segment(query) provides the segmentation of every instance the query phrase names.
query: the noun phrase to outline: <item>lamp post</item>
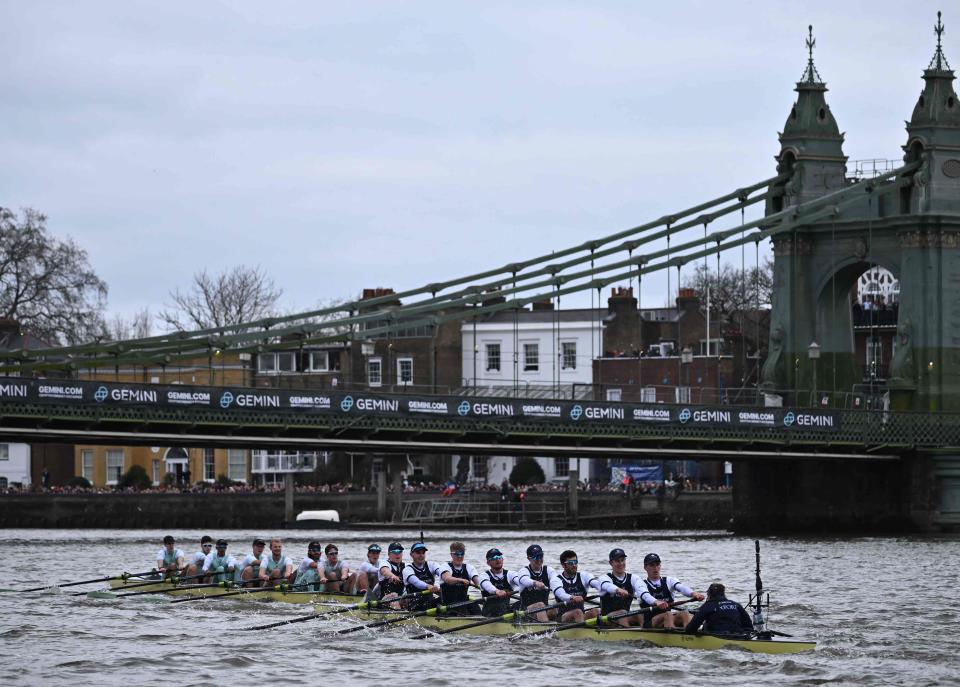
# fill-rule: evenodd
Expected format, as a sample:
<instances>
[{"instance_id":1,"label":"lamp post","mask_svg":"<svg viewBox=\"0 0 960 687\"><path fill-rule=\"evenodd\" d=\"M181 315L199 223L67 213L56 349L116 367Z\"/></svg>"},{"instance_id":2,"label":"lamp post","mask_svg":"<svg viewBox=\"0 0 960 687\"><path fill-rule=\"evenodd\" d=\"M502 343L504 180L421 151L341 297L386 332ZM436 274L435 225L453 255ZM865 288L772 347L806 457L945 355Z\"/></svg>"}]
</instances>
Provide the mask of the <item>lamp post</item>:
<instances>
[{"instance_id":1,"label":"lamp post","mask_svg":"<svg viewBox=\"0 0 960 687\"><path fill-rule=\"evenodd\" d=\"M690 367L693 361L693 351L688 345L681 350L681 363L685 371L685 382L683 398L678 400L685 403L690 403Z\"/></svg>"},{"instance_id":2,"label":"lamp post","mask_svg":"<svg viewBox=\"0 0 960 687\"><path fill-rule=\"evenodd\" d=\"M813 390L814 405L818 405L816 398L817 390L817 362L820 357L821 347L813 340L808 347L808 357L812 364Z\"/></svg>"}]
</instances>

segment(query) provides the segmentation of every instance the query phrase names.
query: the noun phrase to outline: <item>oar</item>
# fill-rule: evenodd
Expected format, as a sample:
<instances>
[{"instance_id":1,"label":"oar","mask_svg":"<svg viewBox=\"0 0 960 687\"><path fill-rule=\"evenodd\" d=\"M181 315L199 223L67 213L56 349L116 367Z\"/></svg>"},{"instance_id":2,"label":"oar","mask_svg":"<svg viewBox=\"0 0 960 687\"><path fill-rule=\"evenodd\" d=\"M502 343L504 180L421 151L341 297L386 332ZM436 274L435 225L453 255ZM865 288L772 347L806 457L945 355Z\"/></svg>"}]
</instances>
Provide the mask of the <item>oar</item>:
<instances>
[{"instance_id":1,"label":"oar","mask_svg":"<svg viewBox=\"0 0 960 687\"><path fill-rule=\"evenodd\" d=\"M28 592L34 592L41 591L55 587L61 588L66 587L103 582L120 579L125 579L147 575L155 575L158 571L154 569L149 571L138 573L123 573L119 575L109 576L88 580L66 583L58 583L50 584L45 586L18 590L12 589L3 591Z\"/></svg>"},{"instance_id":2,"label":"oar","mask_svg":"<svg viewBox=\"0 0 960 687\"><path fill-rule=\"evenodd\" d=\"M448 605L441 605L427 610L410 613L399 617L362 625L337 631L337 634L347 634L365 629L371 629L384 626L418 617L429 616L435 616L439 614L445 613L449 610L471 604L477 603L476 599L463 601Z\"/></svg>"},{"instance_id":3,"label":"oar","mask_svg":"<svg viewBox=\"0 0 960 687\"><path fill-rule=\"evenodd\" d=\"M285 591L291 587L283 589L276 587L263 587L265 588L245 589L212 596L205 596L187 597L171 601L171 603L180 603L219 599L239 595L245 595L277 591ZM256 580L247 580L239 583L233 583L233 586L244 587L245 585L258 581Z\"/></svg>"},{"instance_id":4,"label":"oar","mask_svg":"<svg viewBox=\"0 0 960 687\"><path fill-rule=\"evenodd\" d=\"M620 614L613 614L603 615L588 619L579 622L560 625L554 628L549 629L536 632L523 634L511 639L523 639L551 634L557 632L582 627L590 627L609 623L627 617L635 616L653 610L653 607L646 607ZM693 601L693 599L686 599L669 603L670 608Z\"/></svg>"},{"instance_id":5,"label":"oar","mask_svg":"<svg viewBox=\"0 0 960 687\"><path fill-rule=\"evenodd\" d=\"M120 593L106 592L92 592L88 593L88 597L93 598L119 598L157 594L165 594L178 589L189 590L220 587L223 588L231 588L235 583L231 581L220 582L191 585L185 585L177 587L149 590L137 592Z\"/></svg>"},{"instance_id":6,"label":"oar","mask_svg":"<svg viewBox=\"0 0 960 687\"><path fill-rule=\"evenodd\" d=\"M388 607L394 602L412 597L431 594L430 590L422 590L417 592L387 599L364 602L341 608L297 617L285 620L257 626L241 628L241 630L246 631L269 629L285 625L297 623L348 612L354 610L364 610L381 607Z\"/></svg>"},{"instance_id":7,"label":"oar","mask_svg":"<svg viewBox=\"0 0 960 687\"><path fill-rule=\"evenodd\" d=\"M121 588L126 590L149 586L153 586L159 584L168 584L177 585L184 581L207 576L204 574L185 577L174 576L165 578L160 580L144 581L131 584L126 584ZM70 596L81 596L90 594L94 592L71 592Z\"/></svg>"},{"instance_id":8,"label":"oar","mask_svg":"<svg viewBox=\"0 0 960 687\"><path fill-rule=\"evenodd\" d=\"M541 612L558 608L566 604L564 603L555 603L555 604L539 608L527 610L520 610L474 622L456 627L436 631L414 636L413 639L421 639L465 630L481 626L498 622L511 622L518 619ZM584 599L584 602L592 601L598 597L591 596Z\"/></svg>"}]
</instances>

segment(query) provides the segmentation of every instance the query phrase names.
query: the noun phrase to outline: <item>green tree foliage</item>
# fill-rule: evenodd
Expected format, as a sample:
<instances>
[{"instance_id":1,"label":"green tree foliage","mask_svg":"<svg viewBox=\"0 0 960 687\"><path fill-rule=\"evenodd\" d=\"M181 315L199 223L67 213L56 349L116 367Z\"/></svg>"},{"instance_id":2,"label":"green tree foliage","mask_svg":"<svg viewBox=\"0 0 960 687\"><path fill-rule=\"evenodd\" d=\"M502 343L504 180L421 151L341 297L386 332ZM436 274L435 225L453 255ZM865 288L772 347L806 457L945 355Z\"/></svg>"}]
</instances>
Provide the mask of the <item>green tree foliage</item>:
<instances>
[{"instance_id":1,"label":"green tree foliage","mask_svg":"<svg viewBox=\"0 0 960 687\"><path fill-rule=\"evenodd\" d=\"M143 467L134 463L121 478L118 482L117 489L123 489L132 488L138 491L148 489L152 487L152 481Z\"/></svg>"},{"instance_id":2,"label":"green tree foliage","mask_svg":"<svg viewBox=\"0 0 960 687\"><path fill-rule=\"evenodd\" d=\"M67 486L73 487L86 488L91 488L92 486L90 482L85 478L81 476L74 476L67 482Z\"/></svg>"},{"instance_id":3,"label":"green tree foliage","mask_svg":"<svg viewBox=\"0 0 960 687\"><path fill-rule=\"evenodd\" d=\"M546 481L545 475L541 467L537 461L530 457L521 457L517 461L509 476L510 483L516 486L523 485L540 484Z\"/></svg>"},{"instance_id":4,"label":"green tree foliage","mask_svg":"<svg viewBox=\"0 0 960 687\"><path fill-rule=\"evenodd\" d=\"M6 208L0 207L0 317L18 321L24 330L50 344L75 344L91 340L100 334L103 328L103 312L106 304L107 286L95 273L88 263L87 253L69 238L61 239L49 234L46 225L46 216L32 209L23 209L19 215Z\"/></svg>"}]
</instances>

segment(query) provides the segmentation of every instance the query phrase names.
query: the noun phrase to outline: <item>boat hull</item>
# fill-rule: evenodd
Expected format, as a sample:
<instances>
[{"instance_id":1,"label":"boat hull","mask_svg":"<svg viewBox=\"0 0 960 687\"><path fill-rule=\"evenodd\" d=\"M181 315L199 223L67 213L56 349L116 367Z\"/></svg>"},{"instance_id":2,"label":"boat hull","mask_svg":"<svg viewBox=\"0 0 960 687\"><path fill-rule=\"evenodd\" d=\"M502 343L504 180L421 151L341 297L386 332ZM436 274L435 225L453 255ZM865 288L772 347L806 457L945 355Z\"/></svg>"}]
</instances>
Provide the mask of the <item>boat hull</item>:
<instances>
[{"instance_id":1,"label":"boat hull","mask_svg":"<svg viewBox=\"0 0 960 687\"><path fill-rule=\"evenodd\" d=\"M333 604L356 604L363 600L363 595L325 593L321 592L285 591L278 590L261 592L254 589L245 594L235 594L234 599L281 602L285 603L306 604L328 603ZM110 587L117 592L128 591L132 592L163 591L172 596L219 596L244 590L233 587L193 587L189 586L175 587L168 582L159 581L153 584L139 586L149 580L133 578L127 580L111 580Z\"/></svg>"}]
</instances>

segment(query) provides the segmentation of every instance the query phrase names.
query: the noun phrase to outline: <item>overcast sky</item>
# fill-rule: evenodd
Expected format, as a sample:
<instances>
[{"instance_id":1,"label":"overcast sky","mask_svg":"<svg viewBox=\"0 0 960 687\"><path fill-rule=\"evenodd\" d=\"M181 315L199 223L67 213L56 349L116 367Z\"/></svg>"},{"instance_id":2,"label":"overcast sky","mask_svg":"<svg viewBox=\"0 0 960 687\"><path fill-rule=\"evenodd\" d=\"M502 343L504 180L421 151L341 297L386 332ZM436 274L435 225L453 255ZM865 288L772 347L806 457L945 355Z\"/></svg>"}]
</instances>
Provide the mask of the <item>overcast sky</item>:
<instances>
[{"instance_id":1,"label":"overcast sky","mask_svg":"<svg viewBox=\"0 0 960 687\"><path fill-rule=\"evenodd\" d=\"M404 289L519 260L619 231L773 175L780 132L805 65L807 24L814 24L816 66L830 89L827 99L843 132L849 159L899 158L909 117L935 46L936 3L879 1L599 3L301 2L33 2L5 2L0 23L0 206L43 210L54 234L71 236L87 250L93 267L110 285L110 311L129 314L147 305L156 314L172 291L204 267L216 272L240 264L261 265L284 290L283 309L300 310L377 285ZM946 4L945 54L960 68L960 11ZM665 300L664 280L644 279L643 305L660 306Z\"/></svg>"}]
</instances>

